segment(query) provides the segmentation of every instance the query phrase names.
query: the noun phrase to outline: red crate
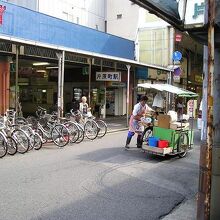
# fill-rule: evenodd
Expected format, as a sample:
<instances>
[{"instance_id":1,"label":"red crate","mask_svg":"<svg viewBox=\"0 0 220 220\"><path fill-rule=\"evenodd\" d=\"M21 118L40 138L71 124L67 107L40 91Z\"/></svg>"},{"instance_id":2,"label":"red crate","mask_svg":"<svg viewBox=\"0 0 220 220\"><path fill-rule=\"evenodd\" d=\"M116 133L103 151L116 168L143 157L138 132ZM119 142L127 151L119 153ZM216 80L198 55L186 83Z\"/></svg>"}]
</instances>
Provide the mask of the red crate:
<instances>
[{"instance_id":1,"label":"red crate","mask_svg":"<svg viewBox=\"0 0 220 220\"><path fill-rule=\"evenodd\" d=\"M159 140L158 143L158 147L161 148L167 148L169 145L169 141L165 140Z\"/></svg>"}]
</instances>

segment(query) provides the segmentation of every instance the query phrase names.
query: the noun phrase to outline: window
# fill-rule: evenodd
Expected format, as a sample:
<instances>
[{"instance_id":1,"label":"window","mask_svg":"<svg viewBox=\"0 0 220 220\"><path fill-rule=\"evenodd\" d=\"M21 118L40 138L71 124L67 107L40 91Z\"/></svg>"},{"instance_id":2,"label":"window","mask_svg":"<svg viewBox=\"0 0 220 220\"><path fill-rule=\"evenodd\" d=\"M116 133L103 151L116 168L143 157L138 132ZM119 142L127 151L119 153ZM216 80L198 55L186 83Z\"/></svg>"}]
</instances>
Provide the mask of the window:
<instances>
[{"instance_id":1,"label":"window","mask_svg":"<svg viewBox=\"0 0 220 220\"><path fill-rule=\"evenodd\" d=\"M121 19L122 18L122 14L117 14L117 19Z\"/></svg>"}]
</instances>

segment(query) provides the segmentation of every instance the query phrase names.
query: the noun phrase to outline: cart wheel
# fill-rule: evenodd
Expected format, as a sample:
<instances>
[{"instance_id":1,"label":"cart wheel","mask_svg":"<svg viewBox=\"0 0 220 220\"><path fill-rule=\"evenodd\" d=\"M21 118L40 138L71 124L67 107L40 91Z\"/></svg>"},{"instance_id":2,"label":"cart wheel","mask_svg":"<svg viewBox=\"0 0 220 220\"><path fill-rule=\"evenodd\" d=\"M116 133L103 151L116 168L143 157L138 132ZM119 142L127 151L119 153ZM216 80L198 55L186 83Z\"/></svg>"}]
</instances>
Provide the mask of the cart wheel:
<instances>
[{"instance_id":1,"label":"cart wheel","mask_svg":"<svg viewBox=\"0 0 220 220\"><path fill-rule=\"evenodd\" d=\"M144 129L142 136L142 142L145 142L146 140L147 139L152 136L153 131L152 133L153 128L152 127L148 127Z\"/></svg>"},{"instance_id":2,"label":"cart wheel","mask_svg":"<svg viewBox=\"0 0 220 220\"><path fill-rule=\"evenodd\" d=\"M178 156L181 158L185 157L187 153L189 146L189 138L187 133L181 133L179 137L178 144L178 149L177 147L178 152Z\"/></svg>"}]
</instances>

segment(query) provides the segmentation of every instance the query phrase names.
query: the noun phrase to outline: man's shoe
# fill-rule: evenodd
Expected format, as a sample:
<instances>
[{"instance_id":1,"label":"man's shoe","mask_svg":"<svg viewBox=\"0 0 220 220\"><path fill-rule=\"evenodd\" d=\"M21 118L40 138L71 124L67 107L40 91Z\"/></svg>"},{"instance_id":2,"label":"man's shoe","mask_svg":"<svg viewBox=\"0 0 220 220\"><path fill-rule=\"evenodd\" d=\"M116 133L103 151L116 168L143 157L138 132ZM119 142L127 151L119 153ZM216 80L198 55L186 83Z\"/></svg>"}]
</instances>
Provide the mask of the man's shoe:
<instances>
[{"instance_id":1,"label":"man's shoe","mask_svg":"<svg viewBox=\"0 0 220 220\"><path fill-rule=\"evenodd\" d=\"M142 145L137 145L137 148L142 148Z\"/></svg>"}]
</instances>

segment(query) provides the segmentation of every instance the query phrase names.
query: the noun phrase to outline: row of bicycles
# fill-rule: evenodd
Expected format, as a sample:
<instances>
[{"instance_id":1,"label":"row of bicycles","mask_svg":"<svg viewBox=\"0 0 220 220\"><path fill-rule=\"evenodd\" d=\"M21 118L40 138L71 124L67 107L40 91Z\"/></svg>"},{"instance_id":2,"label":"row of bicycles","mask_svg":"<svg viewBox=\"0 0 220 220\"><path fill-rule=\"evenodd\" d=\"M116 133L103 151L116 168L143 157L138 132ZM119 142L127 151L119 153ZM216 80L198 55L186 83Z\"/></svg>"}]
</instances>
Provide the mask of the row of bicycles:
<instances>
[{"instance_id":1,"label":"row of bicycles","mask_svg":"<svg viewBox=\"0 0 220 220\"><path fill-rule=\"evenodd\" d=\"M28 116L27 118L21 117L17 117L15 110L7 110L4 116L0 116L0 158L4 157L6 154L13 155L18 152L23 154L33 149L37 150L41 149L42 145L46 143L53 143L59 147L63 147L69 144L78 143L82 142L86 138L92 140L103 137L107 132L107 127L106 123L102 120L98 119L97 121L95 117L88 117L85 115L83 115L78 111L75 112L72 110L64 116L66 117L60 118L58 117L57 112L53 112L50 114L47 113L47 110L39 106L36 111L36 116Z\"/></svg>"}]
</instances>

